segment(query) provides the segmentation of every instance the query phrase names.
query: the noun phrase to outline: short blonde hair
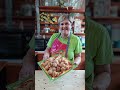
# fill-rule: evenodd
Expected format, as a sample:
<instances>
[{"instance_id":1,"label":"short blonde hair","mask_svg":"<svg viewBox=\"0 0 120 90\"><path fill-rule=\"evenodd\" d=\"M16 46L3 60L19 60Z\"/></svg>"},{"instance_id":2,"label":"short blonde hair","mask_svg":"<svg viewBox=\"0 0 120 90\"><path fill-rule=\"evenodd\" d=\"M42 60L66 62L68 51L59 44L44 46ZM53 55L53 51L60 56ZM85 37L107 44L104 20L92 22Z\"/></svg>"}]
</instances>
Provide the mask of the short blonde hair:
<instances>
[{"instance_id":1,"label":"short blonde hair","mask_svg":"<svg viewBox=\"0 0 120 90\"><path fill-rule=\"evenodd\" d=\"M74 17L69 15L61 15L58 20L58 24L59 23L65 20L66 19L68 19L72 24L74 20Z\"/></svg>"}]
</instances>

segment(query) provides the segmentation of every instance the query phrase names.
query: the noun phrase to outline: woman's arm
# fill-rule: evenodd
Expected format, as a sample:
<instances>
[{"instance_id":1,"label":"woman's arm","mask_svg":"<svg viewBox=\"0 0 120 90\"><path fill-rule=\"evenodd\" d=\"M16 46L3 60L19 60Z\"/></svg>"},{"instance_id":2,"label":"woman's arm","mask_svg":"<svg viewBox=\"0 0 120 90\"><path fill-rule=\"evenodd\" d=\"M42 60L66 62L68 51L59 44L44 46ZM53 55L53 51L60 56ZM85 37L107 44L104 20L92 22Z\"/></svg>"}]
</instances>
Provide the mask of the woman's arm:
<instances>
[{"instance_id":1,"label":"woman's arm","mask_svg":"<svg viewBox=\"0 0 120 90\"><path fill-rule=\"evenodd\" d=\"M78 65L80 64L81 60L81 52L80 54L76 54L75 57L74 63Z\"/></svg>"},{"instance_id":2,"label":"woman's arm","mask_svg":"<svg viewBox=\"0 0 120 90\"><path fill-rule=\"evenodd\" d=\"M110 64L105 64L107 65L96 65L95 68L95 77L93 85L93 88L96 90L106 90L108 87L111 81L111 75Z\"/></svg>"},{"instance_id":3,"label":"woman's arm","mask_svg":"<svg viewBox=\"0 0 120 90\"><path fill-rule=\"evenodd\" d=\"M50 49L51 48L47 47L44 52L43 60L45 60L49 58L50 56Z\"/></svg>"}]
</instances>

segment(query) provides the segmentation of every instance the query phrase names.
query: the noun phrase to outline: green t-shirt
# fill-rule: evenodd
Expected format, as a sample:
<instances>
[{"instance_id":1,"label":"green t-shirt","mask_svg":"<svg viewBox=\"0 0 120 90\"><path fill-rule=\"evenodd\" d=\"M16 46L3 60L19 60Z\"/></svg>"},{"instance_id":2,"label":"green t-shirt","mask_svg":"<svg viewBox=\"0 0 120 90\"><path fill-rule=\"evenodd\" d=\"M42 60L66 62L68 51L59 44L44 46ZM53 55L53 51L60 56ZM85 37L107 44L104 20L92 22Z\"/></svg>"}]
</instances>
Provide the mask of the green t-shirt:
<instances>
[{"instance_id":1,"label":"green t-shirt","mask_svg":"<svg viewBox=\"0 0 120 90\"><path fill-rule=\"evenodd\" d=\"M82 49L82 45L78 36L71 34L69 47L68 50L68 59L72 61L74 60L74 55L81 53ZM60 33L56 33L52 35L47 45L47 47L51 47L53 42L54 42L54 40L58 37ZM59 41L65 44L67 44L68 40L69 39L64 39L60 36L58 39Z\"/></svg>"},{"instance_id":2,"label":"green t-shirt","mask_svg":"<svg viewBox=\"0 0 120 90\"><path fill-rule=\"evenodd\" d=\"M35 49L35 35L33 35L32 38L29 43L29 47L32 49Z\"/></svg>"},{"instance_id":3,"label":"green t-shirt","mask_svg":"<svg viewBox=\"0 0 120 90\"><path fill-rule=\"evenodd\" d=\"M85 38L86 42L85 51L86 52L85 57L86 61L85 65L86 65L85 69L86 77L86 86L88 89L86 90L93 90L92 86L94 78L94 65L98 65L111 64L112 62L113 51L112 50L112 46L109 35L106 29L101 25L93 21L88 18L86 20L86 28L85 32L86 40Z\"/></svg>"}]
</instances>

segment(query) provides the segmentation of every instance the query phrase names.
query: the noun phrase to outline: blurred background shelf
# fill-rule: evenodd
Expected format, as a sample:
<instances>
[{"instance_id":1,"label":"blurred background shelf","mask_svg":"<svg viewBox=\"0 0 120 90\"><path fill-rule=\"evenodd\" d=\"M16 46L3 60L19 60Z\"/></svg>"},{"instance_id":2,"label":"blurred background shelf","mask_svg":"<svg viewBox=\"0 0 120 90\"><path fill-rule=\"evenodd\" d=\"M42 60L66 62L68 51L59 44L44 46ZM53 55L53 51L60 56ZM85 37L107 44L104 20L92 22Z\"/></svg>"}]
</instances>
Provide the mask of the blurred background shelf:
<instances>
[{"instance_id":1,"label":"blurred background shelf","mask_svg":"<svg viewBox=\"0 0 120 90\"><path fill-rule=\"evenodd\" d=\"M73 35L84 36L85 36L85 33L76 33ZM40 33L40 35L51 35L55 33L53 33Z\"/></svg>"},{"instance_id":2,"label":"blurred background shelf","mask_svg":"<svg viewBox=\"0 0 120 90\"><path fill-rule=\"evenodd\" d=\"M115 24L119 24L120 22L120 17L92 17L93 20L98 21L102 23L108 23Z\"/></svg>"},{"instance_id":3,"label":"blurred background shelf","mask_svg":"<svg viewBox=\"0 0 120 90\"><path fill-rule=\"evenodd\" d=\"M40 12L47 12L52 13L50 12L57 13L84 13L85 11L85 9L73 9L69 7L67 8L62 8L58 6L40 6Z\"/></svg>"},{"instance_id":4,"label":"blurred background shelf","mask_svg":"<svg viewBox=\"0 0 120 90\"><path fill-rule=\"evenodd\" d=\"M56 22L52 23L46 22L40 22L40 24L49 24L58 25L58 23ZM85 25L85 22L80 23L83 25Z\"/></svg>"},{"instance_id":5,"label":"blurred background shelf","mask_svg":"<svg viewBox=\"0 0 120 90\"><path fill-rule=\"evenodd\" d=\"M52 23L46 22L40 22L40 24L47 24L58 25L58 23L56 22Z\"/></svg>"},{"instance_id":6,"label":"blurred background shelf","mask_svg":"<svg viewBox=\"0 0 120 90\"><path fill-rule=\"evenodd\" d=\"M113 48L113 51L116 52L120 52L120 48Z\"/></svg>"}]
</instances>

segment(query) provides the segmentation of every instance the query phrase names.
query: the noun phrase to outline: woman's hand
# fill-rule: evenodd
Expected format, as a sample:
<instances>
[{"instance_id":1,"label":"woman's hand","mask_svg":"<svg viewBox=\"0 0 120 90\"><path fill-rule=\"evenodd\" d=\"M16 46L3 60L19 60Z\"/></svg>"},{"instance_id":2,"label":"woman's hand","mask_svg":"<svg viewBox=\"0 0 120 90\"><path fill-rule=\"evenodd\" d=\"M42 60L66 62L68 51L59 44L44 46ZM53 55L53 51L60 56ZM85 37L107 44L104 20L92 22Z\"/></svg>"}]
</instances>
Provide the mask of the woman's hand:
<instances>
[{"instance_id":1,"label":"woman's hand","mask_svg":"<svg viewBox=\"0 0 120 90\"><path fill-rule=\"evenodd\" d=\"M75 57L74 64L79 65L81 61L81 54L79 54L75 55Z\"/></svg>"},{"instance_id":2,"label":"woman's hand","mask_svg":"<svg viewBox=\"0 0 120 90\"><path fill-rule=\"evenodd\" d=\"M43 60L45 60L49 58L50 57L50 53L49 50L51 49L47 47L45 51L44 52Z\"/></svg>"},{"instance_id":3,"label":"woman's hand","mask_svg":"<svg viewBox=\"0 0 120 90\"><path fill-rule=\"evenodd\" d=\"M50 56L50 54L46 52L45 51L43 58L43 60L45 60L49 58Z\"/></svg>"}]
</instances>

